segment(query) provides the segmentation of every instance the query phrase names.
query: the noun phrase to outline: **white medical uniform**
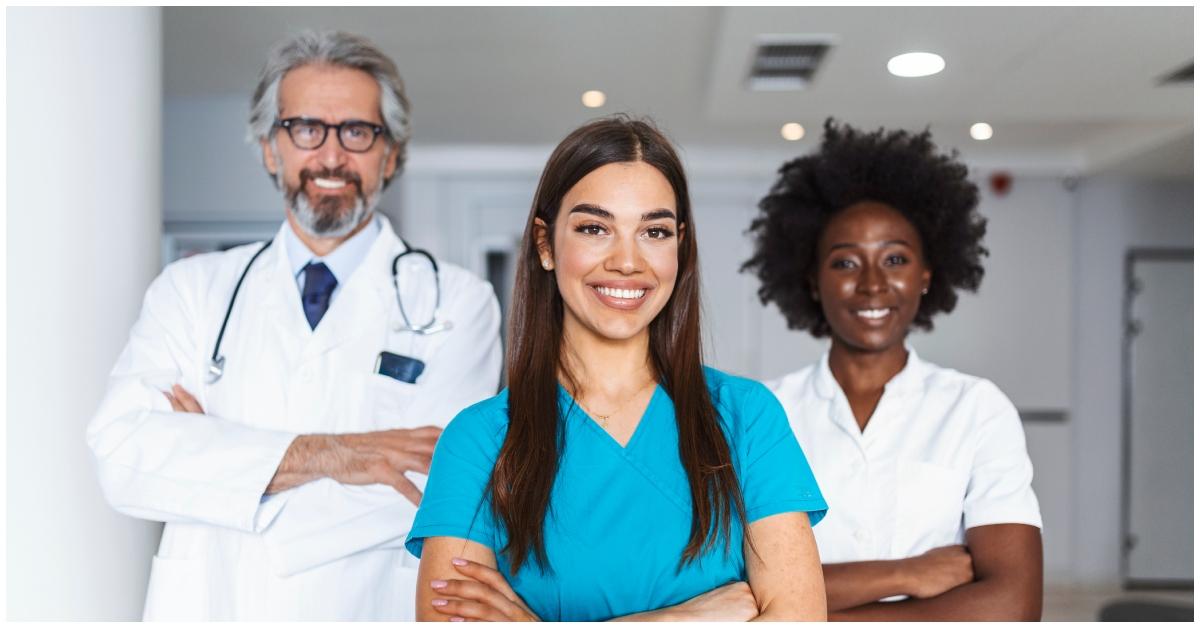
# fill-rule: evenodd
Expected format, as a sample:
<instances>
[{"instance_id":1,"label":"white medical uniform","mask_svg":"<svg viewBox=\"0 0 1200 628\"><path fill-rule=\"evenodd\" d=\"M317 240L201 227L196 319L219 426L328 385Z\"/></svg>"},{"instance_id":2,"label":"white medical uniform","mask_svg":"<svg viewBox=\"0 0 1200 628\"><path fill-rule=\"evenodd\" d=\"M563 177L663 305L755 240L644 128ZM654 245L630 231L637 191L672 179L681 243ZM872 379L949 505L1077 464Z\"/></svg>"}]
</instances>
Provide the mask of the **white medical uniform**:
<instances>
[{"instance_id":1,"label":"white medical uniform","mask_svg":"<svg viewBox=\"0 0 1200 628\"><path fill-rule=\"evenodd\" d=\"M905 558L941 546L964 543L965 529L989 524L1014 523L1042 527L1038 503L1031 486L1032 466L1026 451L1023 431L1016 408L992 382L922 361L909 346L906 367L886 384L883 394L865 429L860 431L846 397L829 368L827 352L819 362L767 384L781 401L830 509L814 532L823 564Z\"/></svg>"},{"instance_id":2,"label":"white medical uniform","mask_svg":"<svg viewBox=\"0 0 1200 628\"><path fill-rule=\"evenodd\" d=\"M145 619L334 620L412 620L417 562L402 547L417 508L388 485L347 486L325 478L264 498L264 491L293 439L299 434L360 432L445 424L461 409L496 393L500 371L499 310L491 285L457 266L440 261L441 320L452 322L454 329L426 336L394 329L401 321L391 274L392 259L406 249L385 218L378 217L381 227L360 264L339 288L315 331L306 321L284 243L287 223L249 271L239 293L220 350L227 360L223 378L210 385L205 380L212 349L235 284L260 243L184 259L169 265L147 290L141 313L112 372L107 393L88 429L88 442L96 458L103 492L114 508L130 516L167 522L153 563L145 609ZM408 255L400 263L399 283L405 307L414 323L426 321L435 301L432 283L415 280L428 265L422 256ZM376 357L384 350L425 361L425 370L413 385L375 373ZM206 415L173 412L161 391L176 381L198 398Z\"/></svg>"}]
</instances>

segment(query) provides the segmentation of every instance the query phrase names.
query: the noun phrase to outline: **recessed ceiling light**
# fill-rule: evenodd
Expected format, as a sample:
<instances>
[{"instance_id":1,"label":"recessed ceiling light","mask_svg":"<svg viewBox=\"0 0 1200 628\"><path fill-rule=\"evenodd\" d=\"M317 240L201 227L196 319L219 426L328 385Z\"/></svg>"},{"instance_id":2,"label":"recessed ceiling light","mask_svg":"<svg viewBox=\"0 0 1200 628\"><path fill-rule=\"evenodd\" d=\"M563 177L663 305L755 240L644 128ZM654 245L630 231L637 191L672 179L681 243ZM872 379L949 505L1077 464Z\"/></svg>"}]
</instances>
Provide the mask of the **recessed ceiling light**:
<instances>
[{"instance_id":1,"label":"recessed ceiling light","mask_svg":"<svg viewBox=\"0 0 1200 628\"><path fill-rule=\"evenodd\" d=\"M805 129L800 123L790 122L783 125L780 131L781 135L785 140L792 141L797 141L803 138L805 133Z\"/></svg>"},{"instance_id":2,"label":"recessed ceiling light","mask_svg":"<svg viewBox=\"0 0 1200 628\"><path fill-rule=\"evenodd\" d=\"M891 74L901 77L922 77L940 73L945 67L945 62L943 58L936 54L925 52L912 52L893 57L887 62L887 69Z\"/></svg>"},{"instance_id":3,"label":"recessed ceiling light","mask_svg":"<svg viewBox=\"0 0 1200 628\"><path fill-rule=\"evenodd\" d=\"M993 129L988 123L982 122L973 124L970 128L970 134L973 139L982 141L990 139L993 134Z\"/></svg>"},{"instance_id":4,"label":"recessed ceiling light","mask_svg":"<svg viewBox=\"0 0 1200 628\"><path fill-rule=\"evenodd\" d=\"M590 90L583 93L582 98L582 102L586 107L593 108L597 108L603 106L606 101L606 96L602 91L596 90Z\"/></svg>"}]
</instances>

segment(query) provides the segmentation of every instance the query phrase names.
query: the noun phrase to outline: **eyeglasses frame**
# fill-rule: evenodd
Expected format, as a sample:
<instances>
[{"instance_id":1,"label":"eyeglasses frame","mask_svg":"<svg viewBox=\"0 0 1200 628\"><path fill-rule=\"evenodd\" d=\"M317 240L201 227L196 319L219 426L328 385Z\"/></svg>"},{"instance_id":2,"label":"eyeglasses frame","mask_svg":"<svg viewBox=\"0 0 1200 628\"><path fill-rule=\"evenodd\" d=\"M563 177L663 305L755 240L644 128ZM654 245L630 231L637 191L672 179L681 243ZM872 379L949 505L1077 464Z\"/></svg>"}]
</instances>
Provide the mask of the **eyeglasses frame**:
<instances>
[{"instance_id":1,"label":"eyeglasses frame","mask_svg":"<svg viewBox=\"0 0 1200 628\"><path fill-rule=\"evenodd\" d=\"M336 135L339 145L346 151L359 154L369 152L374 146L379 137L385 130L384 126L366 121L353 119L334 124L330 124L318 119L303 117L293 117L276 121L273 127L285 129L291 142L300 150L317 150L328 140L329 129L336 129ZM346 146L340 132L345 125L355 125L359 124L366 125L374 132L370 144L365 148L361 150L352 149ZM292 126L298 123L321 125L323 129L323 135L320 141L314 146L310 148L301 148L292 135Z\"/></svg>"}]
</instances>

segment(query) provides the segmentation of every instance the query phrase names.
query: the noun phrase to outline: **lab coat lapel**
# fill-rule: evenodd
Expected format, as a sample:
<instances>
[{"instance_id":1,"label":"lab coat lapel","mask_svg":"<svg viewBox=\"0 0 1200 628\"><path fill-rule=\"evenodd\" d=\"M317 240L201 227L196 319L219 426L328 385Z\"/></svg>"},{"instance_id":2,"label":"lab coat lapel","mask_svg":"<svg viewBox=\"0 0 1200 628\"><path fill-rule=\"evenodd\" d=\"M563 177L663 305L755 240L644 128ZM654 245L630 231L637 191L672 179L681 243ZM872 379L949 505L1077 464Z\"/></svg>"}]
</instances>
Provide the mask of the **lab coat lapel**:
<instances>
[{"instance_id":1,"label":"lab coat lapel","mask_svg":"<svg viewBox=\"0 0 1200 628\"><path fill-rule=\"evenodd\" d=\"M307 322L304 317L299 288L293 275L285 244L283 230L292 228L285 221L274 239L268 252L273 258L273 262L263 276L265 285L259 288L266 297L263 307L284 330L300 337L306 337L310 332Z\"/></svg>"}]
</instances>

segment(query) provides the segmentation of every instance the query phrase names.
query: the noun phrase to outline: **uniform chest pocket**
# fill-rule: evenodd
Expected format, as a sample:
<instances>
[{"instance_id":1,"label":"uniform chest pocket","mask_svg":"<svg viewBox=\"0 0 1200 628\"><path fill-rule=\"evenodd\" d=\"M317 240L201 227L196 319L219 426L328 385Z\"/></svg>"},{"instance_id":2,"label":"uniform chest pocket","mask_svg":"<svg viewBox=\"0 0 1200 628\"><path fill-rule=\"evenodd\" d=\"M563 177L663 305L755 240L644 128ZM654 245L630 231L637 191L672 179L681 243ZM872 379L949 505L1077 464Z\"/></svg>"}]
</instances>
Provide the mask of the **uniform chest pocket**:
<instances>
[{"instance_id":1,"label":"uniform chest pocket","mask_svg":"<svg viewBox=\"0 0 1200 628\"><path fill-rule=\"evenodd\" d=\"M898 465L897 524L895 540L894 555L908 556L941 546L962 542L962 521L965 493L969 476L965 471L937 464L914 460L901 460Z\"/></svg>"},{"instance_id":2,"label":"uniform chest pocket","mask_svg":"<svg viewBox=\"0 0 1200 628\"><path fill-rule=\"evenodd\" d=\"M407 427L406 412L416 392L417 385L399 381L377 373L370 373L365 376L364 389L365 408L371 429L388 429Z\"/></svg>"}]
</instances>

